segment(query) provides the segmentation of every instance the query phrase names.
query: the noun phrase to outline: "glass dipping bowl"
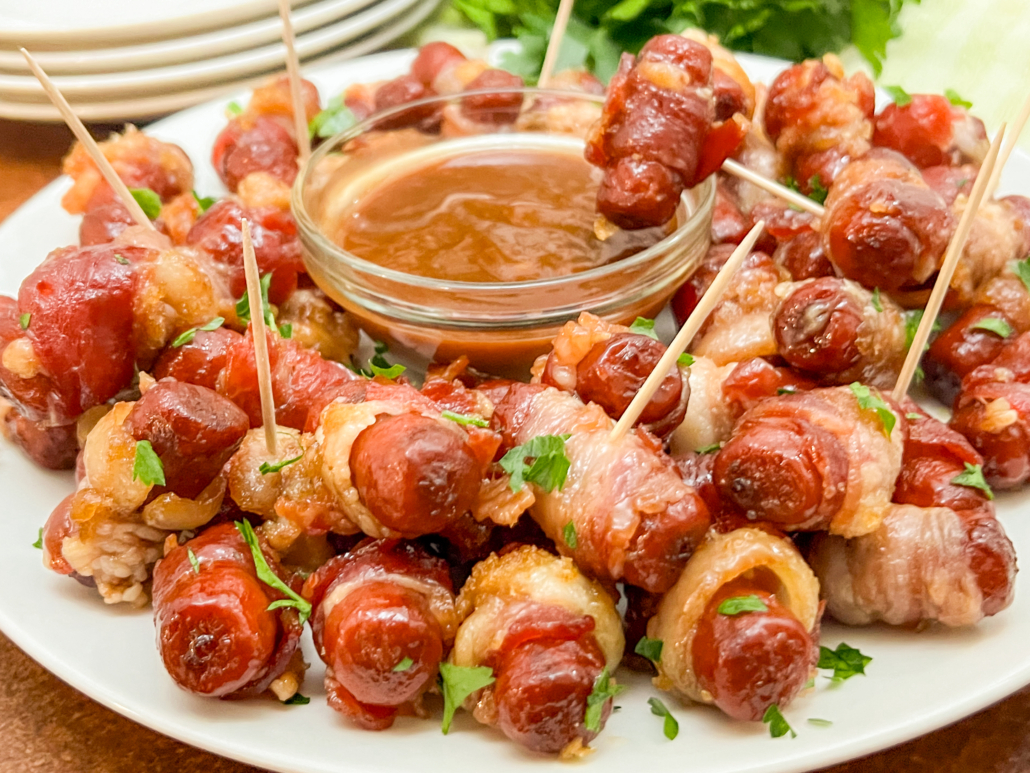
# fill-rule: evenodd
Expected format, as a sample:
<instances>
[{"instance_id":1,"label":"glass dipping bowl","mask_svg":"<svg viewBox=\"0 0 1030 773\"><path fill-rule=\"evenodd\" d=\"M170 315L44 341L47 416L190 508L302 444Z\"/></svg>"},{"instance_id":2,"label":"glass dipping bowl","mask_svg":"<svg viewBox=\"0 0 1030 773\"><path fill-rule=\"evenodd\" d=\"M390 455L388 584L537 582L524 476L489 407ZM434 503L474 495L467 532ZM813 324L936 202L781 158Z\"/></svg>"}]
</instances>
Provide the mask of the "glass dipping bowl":
<instances>
[{"instance_id":1,"label":"glass dipping bowl","mask_svg":"<svg viewBox=\"0 0 1030 773\"><path fill-rule=\"evenodd\" d=\"M578 92L521 88L434 97L377 114L322 144L299 174L291 196L309 275L374 339L387 342L400 357L415 365L452 361L464 355L472 367L500 376L525 377L535 357L546 352L562 325L587 311L616 323L629 324L637 317L654 317L701 262L709 246L715 187L711 178L684 194L670 236L626 258L568 275L519 282L471 282L430 278L389 269L347 252L331 239L334 220L378 184L431 162L467 151L490 149L549 149L582 152L587 129L600 115L604 97ZM510 105L502 111L483 106L485 96L521 97L517 119Z\"/></svg>"}]
</instances>

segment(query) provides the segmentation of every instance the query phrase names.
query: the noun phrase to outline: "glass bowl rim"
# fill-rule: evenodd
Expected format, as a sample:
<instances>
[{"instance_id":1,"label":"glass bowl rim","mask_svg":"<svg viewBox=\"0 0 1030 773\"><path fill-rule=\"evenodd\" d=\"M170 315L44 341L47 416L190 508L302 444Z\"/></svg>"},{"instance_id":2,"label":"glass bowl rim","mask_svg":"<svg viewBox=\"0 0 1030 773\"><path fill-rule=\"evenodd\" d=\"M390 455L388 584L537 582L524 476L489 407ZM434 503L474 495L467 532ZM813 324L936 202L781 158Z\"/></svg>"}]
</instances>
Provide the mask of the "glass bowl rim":
<instances>
[{"instance_id":1,"label":"glass bowl rim","mask_svg":"<svg viewBox=\"0 0 1030 773\"><path fill-rule=\"evenodd\" d=\"M702 192L694 212L670 234L649 247L629 257L579 272L554 277L510 282L475 282L427 277L387 268L348 252L330 240L314 222L304 203L304 191L312 170L334 150L363 134L384 120L421 106L455 102L470 96L505 94L521 94L525 96L550 96L583 100L603 106L605 96L570 90L541 88L525 86L474 90L448 95L436 95L400 105L385 111L377 112L327 140L313 152L298 174L291 191L291 207L301 236L313 241L323 254L348 267L400 285L442 291L454 290L480 294L507 292L520 288L536 290L595 280L636 268L640 265L662 257L690 235L703 220L707 211L714 207L716 189L711 176L690 190Z\"/></svg>"}]
</instances>

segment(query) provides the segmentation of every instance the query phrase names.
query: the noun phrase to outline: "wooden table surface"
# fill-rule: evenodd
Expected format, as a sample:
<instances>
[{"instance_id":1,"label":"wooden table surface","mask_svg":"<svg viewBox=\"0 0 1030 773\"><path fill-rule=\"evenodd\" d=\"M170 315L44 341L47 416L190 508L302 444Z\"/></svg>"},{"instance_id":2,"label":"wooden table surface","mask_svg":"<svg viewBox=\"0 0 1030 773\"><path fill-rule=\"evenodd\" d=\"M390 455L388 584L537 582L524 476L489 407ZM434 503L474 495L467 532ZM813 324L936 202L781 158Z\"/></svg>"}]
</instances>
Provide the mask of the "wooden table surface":
<instances>
[{"instance_id":1,"label":"wooden table surface","mask_svg":"<svg viewBox=\"0 0 1030 773\"><path fill-rule=\"evenodd\" d=\"M151 731L103 707L60 681L24 654L4 636L0 635L0 773L145 773L259 773L258 769L203 752ZM1030 770L1030 687L998 704L956 724L880 754L829 769L824 773L1019 773ZM70 133L63 127L0 121L0 221L59 173L61 158L71 143Z\"/></svg>"}]
</instances>

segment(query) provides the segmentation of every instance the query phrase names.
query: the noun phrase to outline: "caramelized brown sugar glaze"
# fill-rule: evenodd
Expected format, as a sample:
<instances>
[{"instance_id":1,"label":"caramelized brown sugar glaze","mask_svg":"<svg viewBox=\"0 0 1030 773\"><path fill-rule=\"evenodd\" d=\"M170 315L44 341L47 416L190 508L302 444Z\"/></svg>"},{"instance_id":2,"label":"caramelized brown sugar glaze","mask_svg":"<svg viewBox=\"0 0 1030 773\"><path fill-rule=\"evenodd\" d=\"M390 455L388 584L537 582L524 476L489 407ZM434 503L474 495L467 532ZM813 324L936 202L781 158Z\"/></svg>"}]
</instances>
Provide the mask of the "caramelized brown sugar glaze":
<instances>
[{"instance_id":1,"label":"caramelized brown sugar glaze","mask_svg":"<svg viewBox=\"0 0 1030 773\"><path fill-rule=\"evenodd\" d=\"M350 253L387 268L414 275L467 282L515 282L569 275L627 257L658 242L665 234L663 230L617 231L602 242L594 233L596 191L602 174L576 154L524 148L506 149L497 148L449 156L390 179L364 195L338 222L334 240Z\"/></svg>"}]
</instances>

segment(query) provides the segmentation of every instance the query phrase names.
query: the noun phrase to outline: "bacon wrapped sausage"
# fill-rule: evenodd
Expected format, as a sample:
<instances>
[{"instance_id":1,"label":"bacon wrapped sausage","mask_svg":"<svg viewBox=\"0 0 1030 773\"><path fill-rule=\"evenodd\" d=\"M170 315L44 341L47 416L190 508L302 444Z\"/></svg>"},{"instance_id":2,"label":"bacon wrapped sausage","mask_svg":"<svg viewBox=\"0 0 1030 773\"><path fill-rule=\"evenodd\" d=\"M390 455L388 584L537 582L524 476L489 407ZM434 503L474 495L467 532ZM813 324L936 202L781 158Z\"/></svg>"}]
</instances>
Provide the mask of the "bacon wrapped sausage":
<instances>
[{"instance_id":1,"label":"bacon wrapped sausage","mask_svg":"<svg viewBox=\"0 0 1030 773\"><path fill-rule=\"evenodd\" d=\"M905 105L889 104L874 119L873 144L900 152L920 168L948 165L972 164L979 165L984 160L990 145L983 122L969 114L965 108L953 104L944 96L928 94L913 94Z\"/></svg>"},{"instance_id":2,"label":"bacon wrapped sausage","mask_svg":"<svg viewBox=\"0 0 1030 773\"><path fill-rule=\"evenodd\" d=\"M826 201L826 212L821 225L826 254L840 273L870 288L877 287L887 292L918 289L930 281L938 269L957 220L941 197L927 186L916 168L900 155L886 150L876 150L849 164L840 171Z\"/></svg>"},{"instance_id":3,"label":"bacon wrapped sausage","mask_svg":"<svg viewBox=\"0 0 1030 773\"><path fill-rule=\"evenodd\" d=\"M901 465L901 458L907 426L897 408L881 400L871 388L855 385L770 397L744 413L715 460L714 479L722 496L752 519L767 520L788 531L828 529L833 534L856 536L876 530L885 515Z\"/></svg>"},{"instance_id":4,"label":"bacon wrapped sausage","mask_svg":"<svg viewBox=\"0 0 1030 773\"><path fill-rule=\"evenodd\" d=\"M606 171L598 193L598 212L620 228L633 229L661 225L672 219L679 204L681 193L717 170L746 134L745 121L730 120L715 127L715 99L712 87L712 54L706 46L676 35L659 35L647 42L636 57L624 54L618 71L612 80L602 117L587 140L586 160Z\"/></svg>"},{"instance_id":5,"label":"bacon wrapped sausage","mask_svg":"<svg viewBox=\"0 0 1030 773\"><path fill-rule=\"evenodd\" d=\"M637 392L667 350L663 343L646 335L631 332L627 327L607 322L584 311L576 322L567 322L552 343L552 352L540 357L534 365L534 380L576 394L586 403L592 402L602 407L609 416L616 419L621 417ZM688 368L677 366L668 375L636 422L663 439L681 422L686 411L689 397Z\"/></svg>"},{"instance_id":6,"label":"bacon wrapped sausage","mask_svg":"<svg viewBox=\"0 0 1030 773\"><path fill-rule=\"evenodd\" d=\"M348 553L332 558L307 579L302 593L313 605L312 628L317 652L326 664L325 684L330 706L364 729L381 730L391 726L399 712L412 712L423 716L422 695L434 686L439 664L450 648L457 626L453 592L447 563L430 555L415 543L366 539Z\"/></svg>"},{"instance_id":7,"label":"bacon wrapped sausage","mask_svg":"<svg viewBox=\"0 0 1030 773\"><path fill-rule=\"evenodd\" d=\"M665 595L647 627L648 637L663 642L655 685L690 700L714 705L735 719L759 721L770 706L784 707L798 695L813 674L818 655L819 583L790 540L753 528L742 528L723 534L712 531L690 560L677 584ZM724 606L743 596L752 601L748 612Z\"/></svg>"},{"instance_id":8,"label":"bacon wrapped sausage","mask_svg":"<svg viewBox=\"0 0 1030 773\"><path fill-rule=\"evenodd\" d=\"M611 708L610 698L604 701L597 724L587 723L588 698L601 678L614 672L623 656L624 642L621 622L612 600L598 584L587 579L569 558L559 558L536 547L522 546L501 555L495 554L473 567L472 576L463 587L457 603L460 624L449 661L457 667L489 666L496 680L464 701L479 722L499 728L506 736L534 751L572 757L582 754L587 744L601 731Z\"/></svg>"},{"instance_id":9,"label":"bacon wrapped sausage","mask_svg":"<svg viewBox=\"0 0 1030 773\"><path fill-rule=\"evenodd\" d=\"M872 82L863 73L857 73L845 79L842 65L836 57L829 55L820 60L809 60L786 69L771 84L765 108L764 125L769 136L790 164L793 176L805 194L811 193L815 181L828 189L845 165L868 152L873 134L872 118L875 107L875 96Z\"/></svg>"},{"instance_id":10,"label":"bacon wrapped sausage","mask_svg":"<svg viewBox=\"0 0 1030 773\"><path fill-rule=\"evenodd\" d=\"M600 580L625 581L656 593L670 588L709 524L708 510L695 491L684 484L669 459L637 434L630 434L614 441L609 436L615 423L597 405L585 405L573 395L541 385L512 384L497 405L491 422L502 431L507 447L518 446L539 436L570 434L563 447L570 466L563 487L549 491L531 484L534 501L528 511L563 554L572 556L580 568ZM571 524L577 536L573 548L564 537Z\"/></svg>"},{"instance_id":11,"label":"bacon wrapped sausage","mask_svg":"<svg viewBox=\"0 0 1030 773\"><path fill-rule=\"evenodd\" d=\"M179 687L191 693L207 697L238 698L257 696L269 689L282 701L294 696L306 670L298 646L303 627L296 609L287 607L269 610L269 605L288 597L259 578L252 551L235 525L226 523L211 527L197 537L170 550L155 566L153 589L155 622L158 648L166 670ZM290 586L291 578L258 537L262 559L283 584Z\"/></svg>"}]
</instances>

